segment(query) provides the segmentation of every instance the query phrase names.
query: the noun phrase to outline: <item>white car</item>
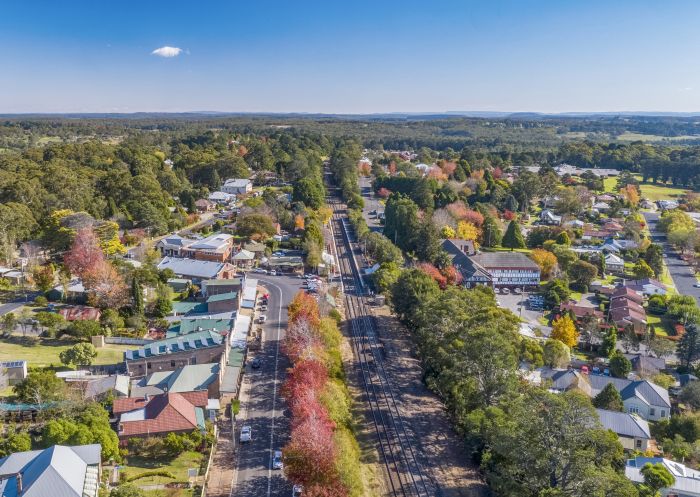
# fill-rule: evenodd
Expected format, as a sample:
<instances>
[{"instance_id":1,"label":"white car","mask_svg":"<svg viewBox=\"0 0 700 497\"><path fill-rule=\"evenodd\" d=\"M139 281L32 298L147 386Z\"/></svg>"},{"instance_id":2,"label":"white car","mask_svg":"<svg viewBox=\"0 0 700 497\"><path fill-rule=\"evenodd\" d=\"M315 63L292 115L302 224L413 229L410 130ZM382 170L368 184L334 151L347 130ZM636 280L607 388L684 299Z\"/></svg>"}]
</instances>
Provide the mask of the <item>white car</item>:
<instances>
[{"instance_id":1,"label":"white car","mask_svg":"<svg viewBox=\"0 0 700 497\"><path fill-rule=\"evenodd\" d=\"M251 441L252 439L252 431L250 426L249 425L245 425L241 428L240 437L240 442L243 443L247 443Z\"/></svg>"},{"instance_id":2,"label":"white car","mask_svg":"<svg viewBox=\"0 0 700 497\"><path fill-rule=\"evenodd\" d=\"M293 486L292 493L292 497L301 497L303 488L301 485L296 484Z\"/></svg>"},{"instance_id":3,"label":"white car","mask_svg":"<svg viewBox=\"0 0 700 497\"><path fill-rule=\"evenodd\" d=\"M266 316L264 315L260 315L258 319L258 323L262 324L266 322Z\"/></svg>"},{"instance_id":4,"label":"white car","mask_svg":"<svg viewBox=\"0 0 700 497\"><path fill-rule=\"evenodd\" d=\"M282 452L280 451L275 451L273 457L272 464L272 468L276 470L280 470L283 469Z\"/></svg>"},{"instance_id":5,"label":"white car","mask_svg":"<svg viewBox=\"0 0 700 497\"><path fill-rule=\"evenodd\" d=\"M278 273L274 270L271 270L269 273L269 275L274 276L278 275L276 274Z\"/></svg>"},{"instance_id":6,"label":"white car","mask_svg":"<svg viewBox=\"0 0 700 497\"><path fill-rule=\"evenodd\" d=\"M255 273L263 274L267 274L268 273L267 270L260 268L256 268L252 271Z\"/></svg>"}]
</instances>

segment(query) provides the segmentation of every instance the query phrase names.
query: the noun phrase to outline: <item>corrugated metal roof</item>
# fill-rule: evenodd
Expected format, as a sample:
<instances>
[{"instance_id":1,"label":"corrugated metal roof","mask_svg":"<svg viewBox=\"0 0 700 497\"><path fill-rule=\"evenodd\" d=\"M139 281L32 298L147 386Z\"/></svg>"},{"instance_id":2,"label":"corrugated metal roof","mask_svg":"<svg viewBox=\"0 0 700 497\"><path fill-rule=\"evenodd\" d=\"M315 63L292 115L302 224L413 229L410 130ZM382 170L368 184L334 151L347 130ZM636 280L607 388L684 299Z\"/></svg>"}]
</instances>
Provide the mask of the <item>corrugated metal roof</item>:
<instances>
[{"instance_id":1,"label":"corrugated metal roof","mask_svg":"<svg viewBox=\"0 0 700 497\"><path fill-rule=\"evenodd\" d=\"M595 409L603 427L612 431L621 436L633 438L651 439L651 436L648 422L634 415L629 413L599 409Z\"/></svg>"}]
</instances>

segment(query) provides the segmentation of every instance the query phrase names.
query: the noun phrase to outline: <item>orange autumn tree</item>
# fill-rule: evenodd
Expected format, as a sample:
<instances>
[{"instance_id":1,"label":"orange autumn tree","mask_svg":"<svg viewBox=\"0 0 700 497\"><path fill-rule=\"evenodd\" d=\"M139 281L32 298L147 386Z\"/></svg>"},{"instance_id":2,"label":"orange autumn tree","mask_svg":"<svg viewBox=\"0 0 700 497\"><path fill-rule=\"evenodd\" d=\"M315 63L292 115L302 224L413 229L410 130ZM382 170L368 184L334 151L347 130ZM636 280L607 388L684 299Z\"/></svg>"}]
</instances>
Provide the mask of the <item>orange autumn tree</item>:
<instances>
[{"instance_id":1,"label":"orange autumn tree","mask_svg":"<svg viewBox=\"0 0 700 497\"><path fill-rule=\"evenodd\" d=\"M533 249L530 255L531 259L540 267L542 278L549 279L557 265L557 258L553 253L543 249Z\"/></svg>"},{"instance_id":2,"label":"orange autumn tree","mask_svg":"<svg viewBox=\"0 0 700 497\"><path fill-rule=\"evenodd\" d=\"M636 186L632 184L627 184L626 186L620 189L620 193L625 199L628 204L633 207L637 206L640 200L639 192Z\"/></svg>"}]
</instances>

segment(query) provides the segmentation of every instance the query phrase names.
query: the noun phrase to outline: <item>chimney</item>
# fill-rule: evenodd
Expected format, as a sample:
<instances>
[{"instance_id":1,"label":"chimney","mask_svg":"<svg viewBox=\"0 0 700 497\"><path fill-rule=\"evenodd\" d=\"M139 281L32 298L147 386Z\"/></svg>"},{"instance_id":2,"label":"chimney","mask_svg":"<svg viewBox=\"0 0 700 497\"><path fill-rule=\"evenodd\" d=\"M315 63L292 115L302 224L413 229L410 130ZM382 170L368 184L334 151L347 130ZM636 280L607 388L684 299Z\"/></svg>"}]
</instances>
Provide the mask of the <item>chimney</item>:
<instances>
[{"instance_id":1,"label":"chimney","mask_svg":"<svg viewBox=\"0 0 700 497\"><path fill-rule=\"evenodd\" d=\"M144 396L144 402L147 403L149 402L149 396L147 392Z\"/></svg>"},{"instance_id":2,"label":"chimney","mask_svg":"<svg viewBox=\"0 0 700 497\"><path fill-rule=\"evenodd\" d=\"M23 486L22 475L21 473L17 473L16 475L17 489L17 495L21 495L23 490Z\"/></svg>"}]
</instances>

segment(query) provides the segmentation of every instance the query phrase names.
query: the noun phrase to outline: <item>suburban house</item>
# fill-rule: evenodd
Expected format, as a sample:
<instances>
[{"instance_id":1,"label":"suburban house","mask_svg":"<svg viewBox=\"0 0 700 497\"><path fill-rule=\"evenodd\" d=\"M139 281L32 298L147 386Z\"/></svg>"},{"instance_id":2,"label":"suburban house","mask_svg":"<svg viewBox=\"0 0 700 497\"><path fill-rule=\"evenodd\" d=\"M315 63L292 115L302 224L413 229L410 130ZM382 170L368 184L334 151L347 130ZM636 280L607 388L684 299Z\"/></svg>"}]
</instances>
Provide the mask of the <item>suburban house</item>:
<instances>
[{"instance_id":1,"label":"suburban house","mask_svg":"<svg viewBox=\"0 0 700 497\"><path fill-rule=\"evenodd\" d=\"M201 282L201 291L206 296L217 295L222 293L235 292L239 292L242 290L243 282L242 278L233 278L231 279L219 279L205 280Z\"/></svg>"},{"instance_id":2,"label":"suburban house","mask_svg":"<svg viewBox=\"0 0 700 497\"><path fill-rule=\"evenodd\" d=\"M619 299L623 299L631 301L636 303L642 305L644 301L644 297L639 293L633 289L628 287L622 286L618 286L614 291L610 297L611 301Z\"/></svg>"},{"instance_id":3,"label":"suburban house","mask_svg":"<svg viewBox=\"0 0 700 497\"><path fill-rule=\"evenodd\" d=\"M229 194L236 195L240 195L248 193L252 191L253 187L251 180L246 178L242 179L231 178L226 180L222 186L221 191Z\"/></svg>"},{"instance_id":4,"label":"suburban house","mask_svg":"<svg viewBox=\"0 0 700 497\"><path fill-rule=\"evenodd\" d=\"M211 330L205 330L156 341L140 349L124 351L124 355L128 373L132 376L144 376L157 371L172 371L185 365L219 362L222 356L226 354L226 338L219 333Z\"/></svg>"},{"instance_id":5,"label":"suburban house","mask_svg":"<svg viewBox=\"0 0 700 497\"><path fill-rule=\"evenodd\" d=\"M593 204L591 208L592 211L603 212L605 212L609 211L610 207L609 203L598 201Z\"/></svg>"},{"instance_id":6,"label":"suburban house","mask_svg":"<svg viewBox=\"0 0 700 497\"><path fill-rule=\"evenodd\" d=\"M59 309L58 313L67 321L82 321L86 320L99 321L101 315L101 311L95 307L76 305L74 306L67 306Z\"/></svg>"},{"instance_id":7,"label":"suburban house","mask_svg":"<svg viewBox=\"0 0 700 497\"><path fill-rule=\"evenodd\" d=\"M649 278L639 280L632 280L625 282L624 286L644 295L666 295L667 291L667 286L657 280Z\"/></svg>"},{"instance_id":8,"label":"suburban house","mask_svg":"<svg viewBox=\"0 0 700 497\"><path fill-rule=\"evenodd\" d=\"M214 202L218 204L224 205L228 204L234 200L235 200L235 195L230 194L222 191L215 191L208 196L208 200Z\"/></svg>"},{"instance_id":9,"label":"suburban house","mask_svg":"<svg viewBox=\"0 0 700 497\"><path fill-rule=\"evenodd\" d=\"M639 484L644 483L644 477L640 470L648 463L653 465L657 464L661 464L673 475L675 482L671 487L661 489L659 494L663 497L700 497L700 471L695 470L688 467L681 463L663 458L636 457L628 460L625 469L625 476L633 482Z\"/></svg>"},{"instance_id":10,"label":"suburban house","mask_svg":"<svg viewBox=\"0 0 700 497\"><path fill-rule=\"evenodd\" d=\"M204 410L208 403L208 394L206 390L178 393L165 393L153 396L134 397L115 399L113 406L113 414L119 418L117 433L121 443L125 444L128 439L134 437L146 437L164 435L171 433L183 433L198 430L205 431L205 421Z\"/></svg>"},{"instance_id":11,"label":"suburban house","mask_svg":"<svg viewBox=\"0 0 700 497\"><path fill-rule=\"evenodd\" d=\"M678 202L677 202L673 200L660 200L656 202L660 210L672 210L678 208L679 206Z\"/></svg>"},{"instance_id":12,"label":"suburban house","mask_svg":"<svg viewBox=\"0 0 700 497\"><path fill-rule=\"evenodd\" d=\"M638 243L632 240L617 239L609 238L606 239L601 247L601 249L607 252L618 253L628 250L634 250L638 248Z\"/></svg>"},{"instance_id":13,"label":"suburban house","mask_svg":"<svg viewBox=\"0 0 700 497\"><path fill-rule=\"evenodd\" d=\"M67 301L79 303L84 303L87 299L88 292L79 278L73 279L64 286L62 285L58 285L48 292L47 298L52 301Z\"/></svg>"},{"instance_id":14,"label":"suburban house","mask_svg":"<svg viewBox=\"0 0 700 497\"><path fill-rule=\"evenodd\" d=\"M543 224L550 225L560 225L562 220L562 216L554 214L554 212L549 209L543 209L540 214L540 220Z\"/></svg>"},{"instance_id":15,"label":"suburban house","mask_svg":"<svg viewBox=\"0 0 700 497\"><path fill-rule=\"evenodd\" d=\"M666 368L666 361L664 358L660 358L639 354L624 354L627 359L632 363L632 371L636 373L639 376L644 378L653 376L665 370Z\"/></svg>"},{"instance_id":16,"label":"suburban house","mask_svg":"<svg viewBox=\"0 0 700 497\"><path fill-rule=\"evenodd\" d=\"M617 436L623 448L629 450L646 451L652 438L648 422L634 414L600 409L596 409L599 418L603 428L613 431Z\"/></svg>"},{"instance_id":17,"label":"suburban house","mask_svg":"<svg viewBox=\"0 0 700 497\"><path fill-rule=\"evenodd\" d=\"M84 399L95 400L101 400L110 394L115 397L125 397L129 395L129 377L126 375L118 375L98 375L64 376L67 385L81 394Z\"/></svg>"},{"instance_id":18,"label":"suburban house","mask_svg":"<svg viewBox=\"0 0 700 497\"><path fill-rule=\"evenodd\" d=\"M267 247L264 243L253 241L244 244L243 249L255 254L255 258L259 260L264 257Z\"/></svg>"},{"instance_id":19,"label":"suburban house","mask_svg":"<svg viewBox=\"0 0 700 497\"><path fill-rule=\"evenodd\" d=\"M217 262L225 262L229 260L233 247L233 238L230 234L218 233L209 236L201 240L194 241L193 243L182 249L183 257L199 260Z\"/></svg>"},{"instance_id":20,"label":"suburban house","mask_svg":"<svg viewBox=\"0 0 700 497\"><path fill-rule=\"evenodd\" d=\"M604 256L605 262L605 267L607 272L619 274L624 274L624 259L613 253L609 253Z\"/></svg>"},{"instance_id":21,"label":"suburban house","mask_svg":"<svg viewBox=\"0 0 700 497\"><path fill-rule=\"evenodd\" d=\"M173 257L165 257L156 265L159 270L171 269L177 276L191 280L197 283L203 280L212 279L229 279L234 277L236 273L233 265L223 262L216 262Z\"/></svg>"},{"instance_id":22,"label":"suburban house","mask_svg":"<svg viewBox=\"0 0 700 497\"><path fill-rule=\"evenodd\" d=\"M594 318L597 322L601 322L604 318L604 313L594 307L580 305L572 301L560 303L560 312L571 312L575 316L577 323L579 323L588 317Z\"/></svg>"},{"instance_id":23,"label":"suburban house","mask_svg":"<svg viewBox=\"0 0 700 497\"><path fill-rule=\"evenodd\" d=\"M12 453L0 460L0 497L97 497L101 476L101 444L91 444L90 445L72 446L55 445L46 449Z\"/></svg>"},{"instance_id":24,"label":"suburban house","mask_svg":"<svg viewBox=\"0 0 700 497\"><path fill-rule=\"evenodd\" d=\"M467 257L463 262L454 265L462 274L465 286L470 288L476 285L486 285L494 287L518 287L537 286L540 282L540 268L536 263L522 253L516 252L486 252Z\"/></svg>"},{"instance_id":25,"label":"suburban house","mask_svg":"<svg viewBox=\"0 0 700 497\"><path fill-rule=\"evenodd\" d=\"M621 395L626 412L638 415L644 419L652 421L656 421L669 418L671 407L669 396L667 390L647 380L631 380L598 375L585 375L576 370L560 370L548 369L542 371L541 377L550 381L550 391L561 392L576 389L592 398L599 394L611 382Z\"/></svg>"},{"instance_id":26,"label":"suburban house","mask_svg":"<svg viewBox=\"0 0 700 497\"><path fill-rule=\"evenodd\" d=\"M13 386L27 378L28 374L27 364L27 360L17 360L15 361L10 361L0 362L0 388L4 388L8 386Z\"/></svg>"},{"instance_id":27,"label":"suburban house","mask_svg":"<svg viewBox=\"0 0 700 497\"><path fill-rule=\"evenodd\" d=\"M131 387L131 397L143 397L147 395L152 396L167 393L178 393L200 391L208 391L208 398L219 398L221 381L224 369L220 363L208 363L204 364L189 365L172 371L152 373L145 377L133 381Z\"/></svg>"},{"instance_id":28,"label":"suburban house","mask_svg":"<svg viewBox=\"0 0 700 497\"><path fill-rule=\"evenodd\" d=\"M193 333L211 330L216 332L223 336L228 335L233 327L234 323L232 317L226 317L214 318L206 316L207 317L184 317L180 322L169 327L166 333L166 338L188 335Z\"/></svg>"},{"instance_id":29,"label":"suburban house","mask_svg":"<svg viewBox=\"0 0 700 497\"><path fill-rule=\"evenodd\" d=\"M248 268L252 267L256 258L254 253L247 250L243 249L233 255L232 260L233 264L237 267L242 268Z\"/></svg>"},{"instance_id":30,"label":"suburban house","mask_svg":"<svg viewBox=\"0 0 700 497\"><path fill-rule=\"evenodd\" d=\"M177 234L171 234L158 241L155 246L160 252L163 257L186 257L184 250L196 241L195 240L183 237Z\"/></svg>"},{"instance_id":31,"label":"suburban house","mask_svg":"<svg viewBox=\"0 0 700 497\"><path fill-rule=\"evenodd\" d=\"M195 206L198 212L202 213L211 211L216 209L217 204L207 199L200 199L195 202Z\"/></svg>"}]
</instances>

